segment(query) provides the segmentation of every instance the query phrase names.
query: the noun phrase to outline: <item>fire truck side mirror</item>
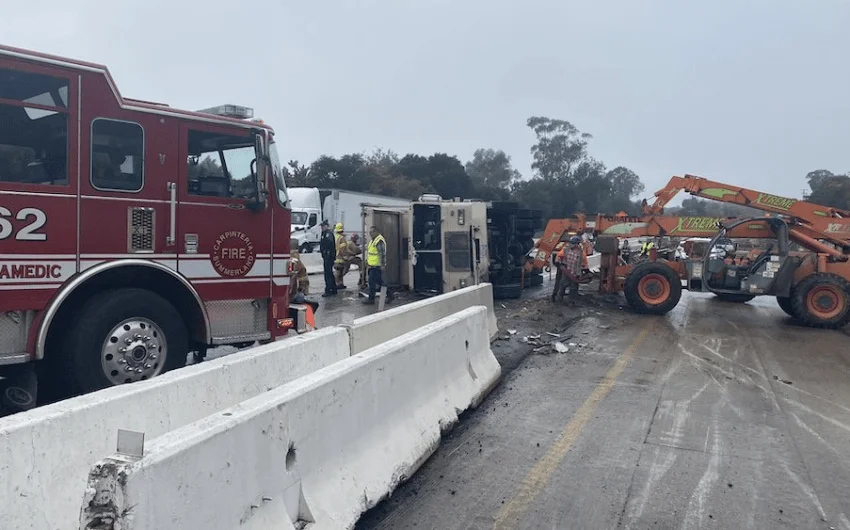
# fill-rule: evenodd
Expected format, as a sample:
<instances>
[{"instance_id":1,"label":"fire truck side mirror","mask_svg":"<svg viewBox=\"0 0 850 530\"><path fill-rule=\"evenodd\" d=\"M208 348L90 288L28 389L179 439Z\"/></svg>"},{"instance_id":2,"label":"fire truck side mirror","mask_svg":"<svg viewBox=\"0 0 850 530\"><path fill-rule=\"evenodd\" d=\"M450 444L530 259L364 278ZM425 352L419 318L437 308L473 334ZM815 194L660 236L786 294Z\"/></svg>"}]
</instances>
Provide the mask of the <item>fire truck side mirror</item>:
<instances>
[{"instance_id":1,"label":"fire truck side mirror","mask_svg":"<svg viewBox=\"0 0 850 530\"><path fill-rule=\"evenodd\" d=\"M257 212L264 211L267 203L266 199L267 195L263 180L260 176L262 174L262 168L266 166L260 163L259 159L254 159L251 163L250 168L255 187L255 193L254 200L247 204L247 208L252 211Z\"/></svg>"},{"instance_id":2,"label":"fire truck side mirror","mask_svg":"<svg viewBox=\"0 0 850 530\"><path fill-rule=\"evenodd\" d=\"M251 172L255 187L255 200L247 205L251 211L260 212L266 209L268 192L266 188L267 168L270 167L270 161L265 149L266 143L266 136L265 131L255 131L254 134L256 158L251 163Z\"/></svg>"}]
</instances>

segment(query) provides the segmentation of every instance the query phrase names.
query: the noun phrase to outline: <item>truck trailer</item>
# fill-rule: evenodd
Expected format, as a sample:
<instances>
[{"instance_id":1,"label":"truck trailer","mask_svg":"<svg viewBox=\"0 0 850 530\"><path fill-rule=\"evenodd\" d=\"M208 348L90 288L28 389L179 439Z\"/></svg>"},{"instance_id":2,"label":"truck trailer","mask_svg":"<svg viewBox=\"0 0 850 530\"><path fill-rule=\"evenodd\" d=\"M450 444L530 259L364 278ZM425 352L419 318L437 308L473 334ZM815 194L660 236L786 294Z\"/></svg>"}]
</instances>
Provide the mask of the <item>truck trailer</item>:
<instances>
[{"instance_id":1,"label":"truck trailer","mask_svg":"<svg viewBox=\"0 0 850 530\"><path fill-rule=\"evenodd\" d=\"M362 227L362 218L363 206L384 207L408 207L412 202L406 199L335 189L296 187L288 189L288 193L292 210L291 237L299 241L299 250L303 253L309 253L317 246L321 237L321 220L327 220L332 227L339 222L343 223L346 234L358 233L362 238L366 237Z\"/></svg>"}]
</instances>

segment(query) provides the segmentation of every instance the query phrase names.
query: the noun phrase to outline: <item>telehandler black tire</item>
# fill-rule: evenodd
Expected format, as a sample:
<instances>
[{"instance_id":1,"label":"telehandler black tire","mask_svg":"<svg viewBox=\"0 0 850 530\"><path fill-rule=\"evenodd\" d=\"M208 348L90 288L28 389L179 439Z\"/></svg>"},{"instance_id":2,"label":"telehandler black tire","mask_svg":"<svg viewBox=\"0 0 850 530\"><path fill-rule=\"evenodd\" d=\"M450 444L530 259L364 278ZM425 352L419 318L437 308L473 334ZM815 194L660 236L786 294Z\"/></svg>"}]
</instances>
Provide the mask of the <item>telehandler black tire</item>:
<instances>
[{"instance_id":1,"label":"telehandler black tire","mask_svg":"<svg viewBox=\"0 0 850 530\"><path fill-rule=\"evenodd\" d=\"M828 273L818 273L804 279L795 287L791 299L794 313L806 326L819 328L836 329L845 326L850 320L850 283L840 276Z\"/></svg>"},{"instance_id":2,"label":"telehandler black tire","mask_svg":"<svg viewBox=\"0 0 850 530\"><path fill-rule=\"evenodd\" d=\"M662 315L667 313L677 305L681 297L682 289L680 277L675 271L665 264L657 262L645 262L635 267L626 279L624 287L624 295L629 305L635 312L645 314Z\"/></svg>"},{"instance_id":3,"label":"telehandler black tire","mask_svg":"<svg viewBox=\"0 0 850 530\"><path fill-rule=\"evenodd\" d=\"M797 316L794 312L793 303L791 297L776 297L776 300L780 308L788 315L792 317L797 318Z\"/></svg>"},{"instance_id":4,"label":"telehandler black tire","mask_svg":"<svg viewBox=\"0 0 850 530\"><path fill-rule=\"evenodd\" d=\"M725 302L736 303L745 303L750 301L754 299L756 295L741 294L719 293L715 293L716 297L720 300Z\"/></svg>"}]
</instances>

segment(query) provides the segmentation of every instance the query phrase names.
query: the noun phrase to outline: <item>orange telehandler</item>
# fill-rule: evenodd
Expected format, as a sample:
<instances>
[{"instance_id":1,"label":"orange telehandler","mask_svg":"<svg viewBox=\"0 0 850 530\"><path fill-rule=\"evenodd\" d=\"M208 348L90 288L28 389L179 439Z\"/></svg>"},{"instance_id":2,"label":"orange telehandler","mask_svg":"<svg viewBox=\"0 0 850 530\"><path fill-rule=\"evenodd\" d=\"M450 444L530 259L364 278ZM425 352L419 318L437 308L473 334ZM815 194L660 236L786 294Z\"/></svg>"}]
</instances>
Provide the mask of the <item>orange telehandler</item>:
<instances>
[{"instance_id":1,"label":"orange telehandler","mask_svg":"<svg viewBox=\"0 0 850 530\"><path fill-rule=\"evenodd\" d=\"M812 327L839 328L850 322L850 212L716 182L692 175L673 177L667 185L655 194L654 204L643 203L644 217L598 216L594 222L583 216L550 221L529 267L542 267L547 261L552 250L568 231L594 231L598 236L597 249L601 252L600 291L610 293L623 292L629 305L639 313L666 314L678 304L683 288L698 292L710 292L728 301L746 302L759 295L775 296L783 311ZM649 252L649 259L639 264L622 263L618 238L639 236L713 237L707 248L714 248L719 241L738 239L761 240L761 249L746 260L708 252L702 257L679 260L663 258L654 250ZM663 207L680 191L708 199L737 204L768 212L764 217L740 219L724 218L663 216Z\"/></svg>"}]
</instances>

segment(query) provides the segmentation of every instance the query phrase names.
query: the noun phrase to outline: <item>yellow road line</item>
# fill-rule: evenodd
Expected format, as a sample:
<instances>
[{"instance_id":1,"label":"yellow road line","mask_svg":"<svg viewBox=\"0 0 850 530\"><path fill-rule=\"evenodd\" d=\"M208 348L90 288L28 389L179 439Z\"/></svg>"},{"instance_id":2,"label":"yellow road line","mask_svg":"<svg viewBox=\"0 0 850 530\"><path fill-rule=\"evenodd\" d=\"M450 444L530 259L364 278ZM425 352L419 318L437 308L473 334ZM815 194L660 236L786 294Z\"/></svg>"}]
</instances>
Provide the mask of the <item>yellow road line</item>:
<instances>
[{"instance_id":1,"label":"yellow road line","mask_svg":"<svg viewBox=\"0 0 850 530\"><path fill-rule=\"evenodd\" d=\"M616 380L626 367L638 346L647 336L655 325L655 321L641 331L631 344L616 360L603 379L576 412L552 446L528 473L516 495L500 509L496 516L493 528L499 530L513 528L520 520L540 493L548 483L551 477L581 433L584 428L593 415L596 408L612 389Z\"/></svg>"}]
</instances>

